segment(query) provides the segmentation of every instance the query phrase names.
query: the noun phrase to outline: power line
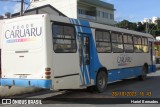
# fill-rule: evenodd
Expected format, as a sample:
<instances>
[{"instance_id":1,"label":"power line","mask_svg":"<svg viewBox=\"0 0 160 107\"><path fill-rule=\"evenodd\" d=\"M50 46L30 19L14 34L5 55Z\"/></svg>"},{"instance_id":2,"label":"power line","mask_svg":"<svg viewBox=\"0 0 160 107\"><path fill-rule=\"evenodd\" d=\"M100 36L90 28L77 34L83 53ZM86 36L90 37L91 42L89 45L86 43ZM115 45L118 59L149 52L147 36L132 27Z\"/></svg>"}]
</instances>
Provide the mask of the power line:
<instances>
[{"instance_id":1,"label":"power line","mask_svg":"<svg viewBox=\"0 0 160 107\"><path fill-rule=\"evenodd\" d=\"M38 7L32 4L33 2L33 0L29 3L31 4L28 3L30 7L31 6L35 8L36 8ZM39 11L44 12L49 14L47 11L43 10L39 10ZM26 8L25 12L27 10Z\"/></svg>"},{"instance_id":2,"label":"power line","mask_svg":"<svg viewBox=\"0 0 160 107\"><path fill-rule=\"evenodd\" d=\"M7 2L21 2L21 0L0 0L0 1ZM30 4L29 3L24 0L25 5L26 4Z\"/></svg>"},{"instance_id":3,"label":"power line","mask_svg":"<svg viewBox=\"0 0 160 107\"><path fill-rule=\"evenodd\" d=\"M33 1L33 0L29 3L28 2L29 5L28 6L23 13L25 13L26 9L27 11L28 9L31 5Z\"/></svg>"},{"instance_id":4,"label":"power line","mask_svg":"<svg viewBox=\"0 0 160 107\"><path fill-rule=\"evenodd\" d=\"M28 10L31 5L32 7L36 8L38 7L32 4L34 0L33 0L30 2L29 2L25 0L21 1L23 0L0 0L0 1L7 2L20 2L22 4L24 3L28 5L28 6L23 12L22 8L23 10L23 7L21 4L20 15L23 15L26 11L27 10ZM46 13L48 13L48 12L44 10L39 10Z\"/></svg>"}]
</instances>

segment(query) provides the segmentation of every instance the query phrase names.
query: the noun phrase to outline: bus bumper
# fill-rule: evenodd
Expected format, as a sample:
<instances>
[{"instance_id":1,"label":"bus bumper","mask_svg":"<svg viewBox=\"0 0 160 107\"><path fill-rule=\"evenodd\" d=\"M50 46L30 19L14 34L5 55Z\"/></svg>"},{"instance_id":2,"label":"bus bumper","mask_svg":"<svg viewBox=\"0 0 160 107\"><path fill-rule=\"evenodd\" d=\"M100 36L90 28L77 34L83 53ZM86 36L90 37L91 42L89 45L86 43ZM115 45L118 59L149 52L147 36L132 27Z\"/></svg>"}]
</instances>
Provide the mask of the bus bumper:
<instances>
[{"instance_id":1,"label":"bus bumper","mask_svg":"<svg viewBox=\"0 0 160 107\"><path fill-rule=\"evenodd\" d=\"M12 86L27 87L35 87L40 88L51 89L52 87L52 81L50 80L41 80L35 79L37 80L31 79L15 79L5 78L1 78L1 82L0 80L1 86Z\"/></svg>"}]
</instances>

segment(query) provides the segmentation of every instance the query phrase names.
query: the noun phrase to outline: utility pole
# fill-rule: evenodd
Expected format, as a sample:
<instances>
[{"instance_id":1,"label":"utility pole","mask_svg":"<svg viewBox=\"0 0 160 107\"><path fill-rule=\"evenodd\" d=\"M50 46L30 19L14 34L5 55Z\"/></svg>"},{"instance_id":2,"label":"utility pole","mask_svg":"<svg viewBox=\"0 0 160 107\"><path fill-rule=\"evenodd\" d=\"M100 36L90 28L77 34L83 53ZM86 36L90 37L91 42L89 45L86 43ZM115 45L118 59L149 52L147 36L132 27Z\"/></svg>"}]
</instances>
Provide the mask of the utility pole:
<instances>
[{"instance_id":1,"label":"utility pole","mask_svg":"<svg viewBox=\"0 0 160 107\"><path fill-rule=\"evenodd\" d=\"M23 6L24 0L21 0L21 7L20 16L23 16Z\"/></svg>"},{"instance_id":2,"label":"utility pole","mask_svg":"<svg viewBox=\"0 0 160 107\"><path fill-rule=\"evenodd\" d=\"M148 31L149 27L149 23L147 21L146 24L146 33L150 33Z\"/></svg>"}]
</instances>

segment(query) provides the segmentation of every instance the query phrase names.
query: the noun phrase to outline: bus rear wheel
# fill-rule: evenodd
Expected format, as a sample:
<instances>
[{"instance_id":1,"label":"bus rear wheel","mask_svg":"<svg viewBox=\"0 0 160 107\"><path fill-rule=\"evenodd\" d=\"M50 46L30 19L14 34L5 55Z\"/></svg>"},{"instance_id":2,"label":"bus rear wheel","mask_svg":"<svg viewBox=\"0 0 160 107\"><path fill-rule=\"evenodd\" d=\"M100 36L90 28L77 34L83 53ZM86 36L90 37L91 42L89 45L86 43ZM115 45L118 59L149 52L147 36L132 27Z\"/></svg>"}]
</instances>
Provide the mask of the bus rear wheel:
<instances>
[{"instance_id":1,"label":"bus rear wheel","mask_svg":"<svg viewBox=\"0 0 160 107\"><path fill-rule=\"evenodd\" d=\"M105 71L102 71L98 72L96 80L95 90L100 93L105 91L105 90L107 86L107 75Z\"/></svg>"},{"instance_id":2,"label":"bus rear wheel","mask_svg":"<svg viewBox=\"0 0 160 107\"><path fill-rule=\"evenodd\" d=\"M142 69L142 75L139 76L139 80L143 80L142 81L146 80L147 77L148 67L144 65Z\"/></svg>"}]
</instances>

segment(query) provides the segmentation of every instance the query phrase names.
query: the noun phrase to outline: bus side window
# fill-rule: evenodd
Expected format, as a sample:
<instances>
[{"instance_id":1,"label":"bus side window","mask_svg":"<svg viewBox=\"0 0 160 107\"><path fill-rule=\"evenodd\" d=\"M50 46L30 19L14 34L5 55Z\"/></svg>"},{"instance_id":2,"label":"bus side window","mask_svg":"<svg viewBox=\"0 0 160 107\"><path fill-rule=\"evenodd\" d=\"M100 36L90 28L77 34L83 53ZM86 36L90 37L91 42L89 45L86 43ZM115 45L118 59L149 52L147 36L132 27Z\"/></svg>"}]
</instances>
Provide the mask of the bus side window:
<instances>
[{"instance_id":1,"label":"bus side window","mask_svg":"<svg viewBox=\"0 0 160 107\"><path fill-rule=\"evenodd\" d=\"M128 34L124 34L123 36L124 50L126 53L133 53L134 49L133 48L133 41L132 36Z\"/></svg>"},{"instance_id":2,"label":"bus side window","mask_svg":"<svg viewBox=\"0 0 160 107\"><path fill-rule=\"evenodd\" d=\"M111 32L107 31L96 30L95 34L96 44L97 52L100 53L110 53L111 51L111 42L110 33Z\"/></svg>"},{"instance_id":3,"label":"bus side window","mask_svg":"<svg viewBox=\"0 0 160 107\"><path fill-rule=\"evenodd\" d=\"M76 48L75 32L74 26L70 25L66 25L61 23L53 23L52 30L53 28L53 49L55 53L75 53L77 49Z\"/></svg>"},{"instance_id":4,"label":"bus side window","mask_svg":"<svg viewBox=\"0 0 160 107\"><path fill-rule=\"evenodd\" d=\"M111 32L112 44L112 51L115 53L122 53L124 51L123 44L123 37L121 33L113 32L112 34Z\"/></svg>"},{"instance_id":5,"label":"bus side window","mask_svg":"<svg viewBox=\"0 0 160 107\"><path fill-rule=\"evenodd\" d=\"M134 52L137 53L142 53L143 52L142 49L142 45L141 36L134 36Z\"/></svg>"}]
</instances>

